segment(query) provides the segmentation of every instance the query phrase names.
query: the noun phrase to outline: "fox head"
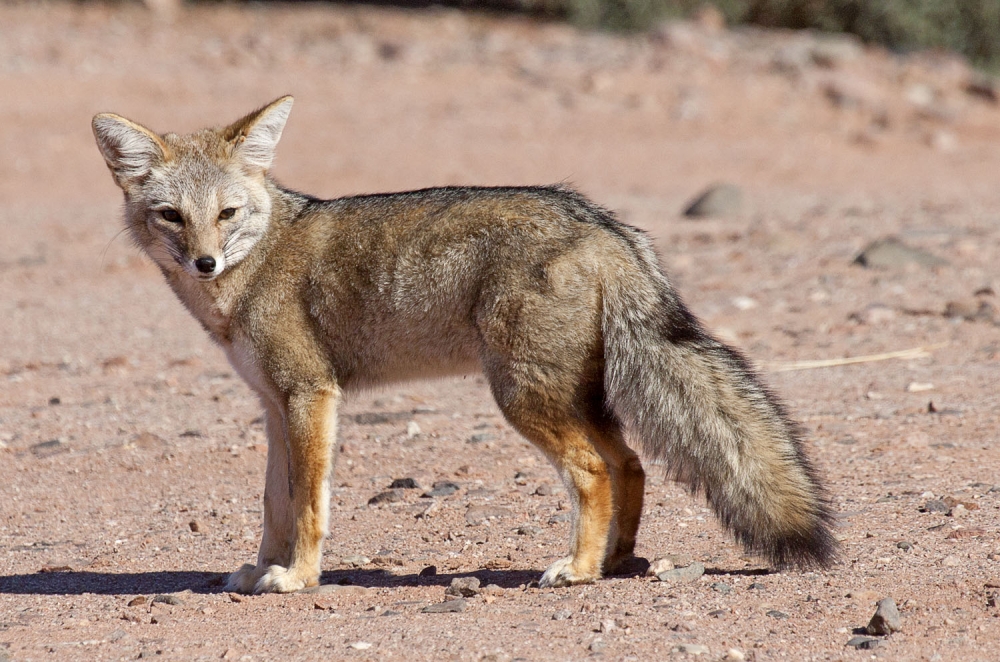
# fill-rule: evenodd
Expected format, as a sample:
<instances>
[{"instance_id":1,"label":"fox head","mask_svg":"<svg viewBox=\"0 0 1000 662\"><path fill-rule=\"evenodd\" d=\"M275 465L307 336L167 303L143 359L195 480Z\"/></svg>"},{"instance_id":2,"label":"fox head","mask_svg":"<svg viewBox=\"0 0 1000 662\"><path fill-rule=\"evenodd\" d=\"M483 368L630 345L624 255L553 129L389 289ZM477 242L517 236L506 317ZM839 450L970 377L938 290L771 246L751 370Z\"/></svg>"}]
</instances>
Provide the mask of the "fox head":
<instances>
[{"instance_id":1,"label":"fox head","mask_svg":"<svg viewBox=\"0 0 1000 662\"><path fill-rule=\"evenodd\" d=\"M170 133L161 135L123 117L108 113L95 115L92 125L96 140L117 185L124 191L126 223L135 242L166 272L182 271L199 280L212 280L242 260L267 231L272 205L265 178L293 102L292 96L284 96L222 129L209 129L182 136Z\"/></svg>"}]
</instances>

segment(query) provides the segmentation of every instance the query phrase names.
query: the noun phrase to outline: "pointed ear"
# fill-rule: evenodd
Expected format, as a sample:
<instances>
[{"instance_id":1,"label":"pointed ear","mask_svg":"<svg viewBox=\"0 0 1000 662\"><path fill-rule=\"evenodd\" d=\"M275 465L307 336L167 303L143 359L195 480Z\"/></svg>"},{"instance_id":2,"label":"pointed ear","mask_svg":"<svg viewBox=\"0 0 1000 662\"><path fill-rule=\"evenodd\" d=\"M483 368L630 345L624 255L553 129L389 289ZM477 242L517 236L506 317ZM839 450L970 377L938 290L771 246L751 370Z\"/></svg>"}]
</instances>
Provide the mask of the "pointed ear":
<instances>
[{"instance_id":1,"label":"pointed ear","mask_svg":"<svg viewBox=\"0 0 1000 662\"><path fill-rule=\"evenodd\" d=\"M293 103L293 96L284 96L253 112L223 130L223 137L234 145L234 154L247 166L266 171L270 166L279 140Z\"/></svg>"},{"instance_id":2,"label":"pointed ear","mask_svg":"<svg viewBox=\"0 0 1000 662\"><path fill-rule=\"evenodd\" d=\"M145 177L155 164L169 158L169 149L162 139L153 132L140 125L115 114L103 113L95 116L92 122L92 126L97 143L117 184L122 187L131 182Z\"/></svg>"}]
</instances>

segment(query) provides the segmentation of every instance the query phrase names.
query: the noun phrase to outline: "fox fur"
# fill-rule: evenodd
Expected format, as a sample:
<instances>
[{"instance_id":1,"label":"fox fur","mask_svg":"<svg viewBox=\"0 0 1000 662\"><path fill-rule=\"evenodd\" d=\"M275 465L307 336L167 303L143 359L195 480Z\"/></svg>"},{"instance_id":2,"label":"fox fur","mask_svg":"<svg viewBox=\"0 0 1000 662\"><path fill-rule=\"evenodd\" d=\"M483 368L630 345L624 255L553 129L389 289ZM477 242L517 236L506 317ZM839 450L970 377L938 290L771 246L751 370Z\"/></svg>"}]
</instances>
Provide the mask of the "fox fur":
<instances>
[{"instance_id":1,"label":"fox fur","mask_svg":"<svg viewBox=\"0 0 1000 662\"><path fill-rule=\"evenodd\" d=\"M836 556L829 505L800 441L800 433L739 352L715 340L686 308L660 267L646 236L567 187L445 188L320 200L282 187L267 174L293 101L284 96L228 126L187 135L159 134L115 114L98 114L92 122L97 143L125 199L125 222L135 243L158 265L173 291L225 352L236 370L257 393L265 410L268 441L263 533L258 559L230 575L229 588L245 592L290 592L314 585L319 581L321 546L328 524L328 486L334 462L338 405L345 391L405 379L482 371L506 420L544 453L562 476L575 507L569 554L543 572L541 586L561 586L594 581L631 559L642 512L645 475L637 451L665 465L672 477L704 495L724 526L750 551L764 555L775 565L828 566Z\"/></svg>"}]
</instances>

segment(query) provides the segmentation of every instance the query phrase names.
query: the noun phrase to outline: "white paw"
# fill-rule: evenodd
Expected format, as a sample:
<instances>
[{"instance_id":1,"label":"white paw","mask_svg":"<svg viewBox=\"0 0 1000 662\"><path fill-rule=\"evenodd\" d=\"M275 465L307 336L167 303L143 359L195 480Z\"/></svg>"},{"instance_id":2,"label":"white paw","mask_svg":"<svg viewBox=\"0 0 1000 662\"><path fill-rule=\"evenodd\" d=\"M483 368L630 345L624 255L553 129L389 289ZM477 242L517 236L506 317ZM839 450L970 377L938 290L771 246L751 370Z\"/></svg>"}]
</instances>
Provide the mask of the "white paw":
<instances>
[{"instance_id":1,"label":"white paw","mask_svg":"<svg viewBox=\"0 0 1000 662\"><path fill-rule=\"evenodd\" d=\"M229 576L224 590L247 594L252 593L255 585L264 571L262 567L259 571L256 565L249 564L244 564L240 569Z\"/></svg>"},{"instance_id":2,"label":"white paw","mask_svg":"<svg viewBox=\"0 0 1000 662\"><path fill-rule=\"evenodd\" d=\"M290 569L276 565L271 565L266 569L266 573L257 581L253 589L255 594L268 593L288 593L297 591L306 587L308 583L307 579Z\"/></svg>"},{"instance_id":3,"label":"white paw","mask_svg":"<svg viewBox=\"0 0 1000 662\"><path fill-rule=\"evenodd\" d=\"M572 566L574 558L570 556L561 559L552 564L545 572L539 581L540 588L551 587L563 587L577 584L590 583L594 582L598 577L594 576L584 576L577 573Z\"/></svg>"}]
</instances>

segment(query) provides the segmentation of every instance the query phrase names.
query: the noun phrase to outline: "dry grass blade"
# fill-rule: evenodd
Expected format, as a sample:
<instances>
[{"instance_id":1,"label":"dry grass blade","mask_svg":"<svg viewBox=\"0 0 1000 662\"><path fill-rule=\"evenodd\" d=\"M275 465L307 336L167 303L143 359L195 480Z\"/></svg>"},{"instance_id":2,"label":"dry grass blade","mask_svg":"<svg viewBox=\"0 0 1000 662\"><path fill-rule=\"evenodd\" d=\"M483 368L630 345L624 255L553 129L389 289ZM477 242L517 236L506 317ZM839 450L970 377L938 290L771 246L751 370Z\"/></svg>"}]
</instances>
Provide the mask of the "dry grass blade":
<instances>
[{"instance_id":1,"label":"dry grass blade","mask_svg":"<svg viewBox=\"0 0 1000 662\"><path fill-rule=\"evenodd\" d=\"M943 347L948 343L940 343L908 349L870 355L829 359L769 363L764 366L770 372L782 372L823 368L896 359L914 359L929 356L932 350Z\"/></svg>"}]
</instances>

